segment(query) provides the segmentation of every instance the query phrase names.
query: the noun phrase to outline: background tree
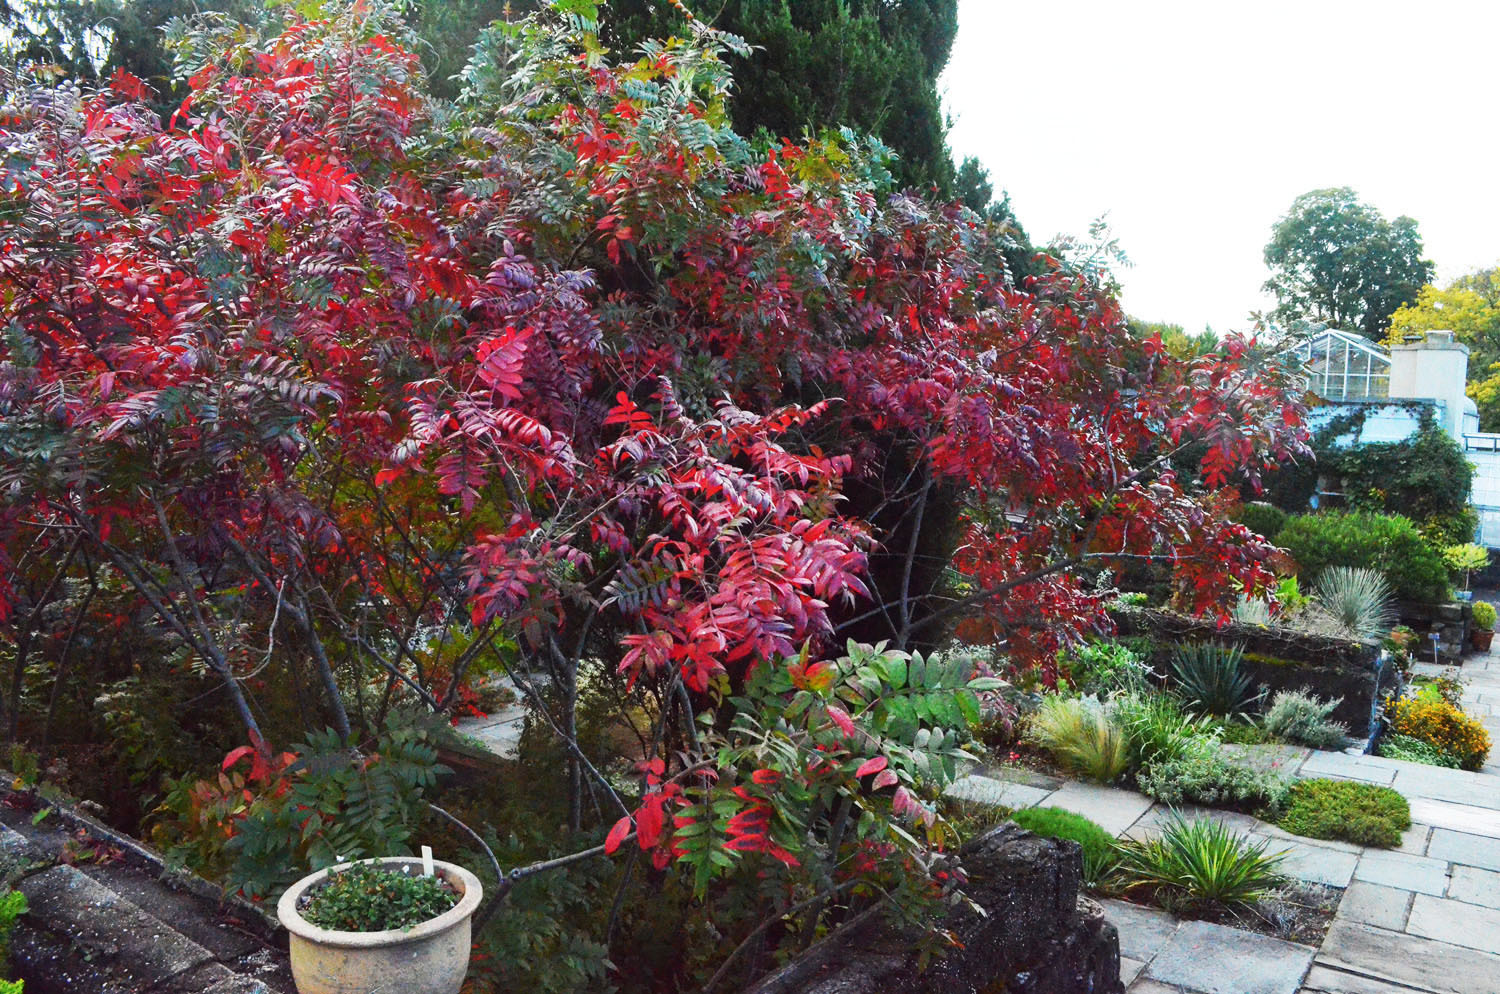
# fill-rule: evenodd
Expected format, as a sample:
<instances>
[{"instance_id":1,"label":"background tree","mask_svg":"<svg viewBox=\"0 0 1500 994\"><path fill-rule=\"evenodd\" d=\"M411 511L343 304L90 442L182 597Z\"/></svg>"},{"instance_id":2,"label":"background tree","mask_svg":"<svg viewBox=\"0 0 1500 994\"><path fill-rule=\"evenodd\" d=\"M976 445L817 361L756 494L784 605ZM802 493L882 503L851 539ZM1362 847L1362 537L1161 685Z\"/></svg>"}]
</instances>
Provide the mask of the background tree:
<instances>
[{"instance_id":1,"label":"background tree","mask_svg":"<svg viewBox=\"0 0 1500 994\"><path fill-rule=\"evenodd\" d=\"M1388 221L1370 205L1362 203L1350 187L1314 190L1300 196L1274 228L1263 255L1272 275L1263 286L1279 300L1273 316L1288 327L1302 321L1319 321L1380 341L1396 308L1415 299L1432 274L1432 263L1422 258L1423 245L1414 220L1403 216Z\"/></svg>"},{"instance_id":2,"label":"background tree","mask_svg":"<svg viewBox=\"0 0 1500 994\"><path fill-rule=\"evenodd\" d=\"M1468 371L1468 394L1478 405L1482 431L1500 431L1500 329L1500 268L1491 268L1463 276L1441 289L1433 285L1424 287L1415 301L1398 309L1392 317L1387 344L1398 344L1408 335L1439 329L1453 330L1457 340L1470 348Z\"/></svg>"}]
</instances>

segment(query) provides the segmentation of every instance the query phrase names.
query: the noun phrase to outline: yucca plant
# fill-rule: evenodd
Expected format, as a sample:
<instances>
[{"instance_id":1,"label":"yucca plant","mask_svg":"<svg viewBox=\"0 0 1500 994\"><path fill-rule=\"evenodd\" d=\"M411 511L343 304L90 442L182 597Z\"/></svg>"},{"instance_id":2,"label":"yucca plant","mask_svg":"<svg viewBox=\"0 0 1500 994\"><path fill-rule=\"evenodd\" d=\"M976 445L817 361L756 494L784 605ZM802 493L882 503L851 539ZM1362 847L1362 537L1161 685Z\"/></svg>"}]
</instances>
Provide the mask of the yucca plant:
<instances>
[{"instance_id":1,"label":"yucca plant","mask_svg":"<svg viewBox=\"0 0 1500 994\"><path fill-rule=\"evenodd\" d=\"M1130 766L1130 746L1125 731L1105 706L1093 698L1070 698L1055 695L1044 698L1038 710L1029 720L1027 738L1047 750L1062 767L1101 783L1109 783L1119 778Z\"/></svg>"},{"instance_id":2,"label":"yucca plant","mask_svg":"<svg viewBox=\"0 0 1500 994\"><path fill-rule=\"evenodd\" d=\"M1229 717L1245 714L1255 706L1261 695L1255 688L1249 675L1242 671L1243 645L1226 646L1213 643L1192 643L1178 646L1173 654L1172 669L1180 694L1192 709L1200 713Z\"/></svg>"},{"instance_id":3,"label":"yucca plant","mask_svg":"<svg viewBox=\"0 0 1500 994\"><path fill-rule=\"evenodd\" d=\"M1336 633L1358 639L1377 639L1386 635L1396 622L1392 599L1392 589L1384 574L1375 569L1348 567L1330 567L1320 574L1316 586L1317 610L1333 627Z\"/></svg>"},{"instance_id":4,"label":"yucca plant","mask_svg":"<svg viewBox=\"0 0 1500 994\"><path fill-rule=\"evenodd\" d=\"M1122 844L1118 872L1126 890L1141 888L1155 890L1156 898L1170 908L1187 909L1208 905L1241 906L1253 904L1282 881L1278 869L1287 853L1269 853L1267 841L1251 842L1212 817L1188 820L1174 813L1157 838Z\"/></svg>"}]
</instances>

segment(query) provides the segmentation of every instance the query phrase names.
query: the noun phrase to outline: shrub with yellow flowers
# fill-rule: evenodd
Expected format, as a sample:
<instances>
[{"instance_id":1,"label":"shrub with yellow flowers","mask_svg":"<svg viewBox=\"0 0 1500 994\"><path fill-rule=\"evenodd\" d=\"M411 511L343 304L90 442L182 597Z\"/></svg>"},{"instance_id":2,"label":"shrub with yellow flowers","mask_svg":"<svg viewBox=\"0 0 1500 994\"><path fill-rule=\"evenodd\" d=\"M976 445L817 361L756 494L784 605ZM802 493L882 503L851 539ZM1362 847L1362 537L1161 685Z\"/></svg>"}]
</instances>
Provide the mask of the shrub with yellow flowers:
<instances>
[{"instance_id":1,"label":"shrub with yellow flowers","mask_svg":"<svg viewBox=\"0 0 1500 994\"><path fill-rule=\"evenodd\" d=\"M1424 741L1456 757L1464 770L1477 770L1483 765L1491 745L1488 733L1482 724L1436 693L1430 692L1394 699L1386 710L1392 731Z\"/></svg>"}]
</instances>

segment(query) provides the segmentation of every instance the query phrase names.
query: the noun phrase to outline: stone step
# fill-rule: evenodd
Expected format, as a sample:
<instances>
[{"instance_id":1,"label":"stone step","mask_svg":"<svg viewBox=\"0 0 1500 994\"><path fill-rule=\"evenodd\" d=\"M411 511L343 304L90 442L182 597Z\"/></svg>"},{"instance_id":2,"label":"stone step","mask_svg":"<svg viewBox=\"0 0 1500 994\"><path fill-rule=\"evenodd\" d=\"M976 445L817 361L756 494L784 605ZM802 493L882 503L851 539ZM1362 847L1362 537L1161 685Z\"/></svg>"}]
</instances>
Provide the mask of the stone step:
<instances>
[{"instance_id":1,"label":"stone step","mask_svg":"<svg viewBox=\"0 0 1500 994\"><path fill-rule=\"evenodd\" d=\"M267 949L256 964L257 950L249 940L240 948L224 948L225 936L215 938L219 955L119 893L111 884L64 863L30 875L16 884L30 904L12 936L12 958L17 975L26 981L27 994L97 991L105 994L165 991L182 994L281 994L287 989L275 975L275 958ZM149 885L136 881L136 893L157 898ZM219 958L227 952L230 962L251 972L233 969ZM263 967L268 977L253 975ZM196 916L184 915L181 920L185 924ZM122 885L123 875L111 881Z\"/></svg>"}]
</instances>

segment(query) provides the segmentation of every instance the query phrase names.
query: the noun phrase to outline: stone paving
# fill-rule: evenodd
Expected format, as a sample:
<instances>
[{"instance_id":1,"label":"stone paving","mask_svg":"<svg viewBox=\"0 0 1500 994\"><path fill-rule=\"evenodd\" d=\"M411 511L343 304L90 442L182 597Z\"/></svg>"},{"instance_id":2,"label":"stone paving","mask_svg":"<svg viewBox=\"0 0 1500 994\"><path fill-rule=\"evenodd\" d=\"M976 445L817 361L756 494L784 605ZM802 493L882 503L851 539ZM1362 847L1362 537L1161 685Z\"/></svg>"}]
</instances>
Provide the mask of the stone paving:
<instances>
[{"instance_id":1,"label":"stone paving","mask_svg":"<svg viewBox=\"0 0 1500 994\"><path fill-rule=\"evenodd\" d=\"M1300 838L1247 815L1194 808L1183 813L1213 817L1288 854L1284 869L1291 877L1345 889L1333 924L1319 949L1205 922L1180 921L1163 912L1115 901L1103 902L1120 932L1123 980L1132 994L1500 994L1500 653L1468 658L1462 672L1468 683L1463 707L1486 725L1496 746L1487 765L1476 774L1375 757L1280 746L1235 746L1244 760L1299 776L1353 779L1392 787L1408 798L1414 823L1396 850L1365 849L1344 843ZM1138 838L1151 834L1170 813L1139 792L1050 779L1028 771L988 768L963 778L949 792L967 800L1010 807L1053 806L1084 814L1119 837Z\"/></svg>"}]
</instances>

